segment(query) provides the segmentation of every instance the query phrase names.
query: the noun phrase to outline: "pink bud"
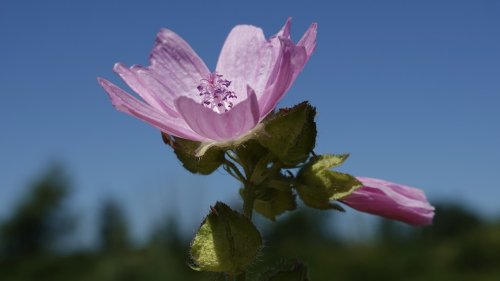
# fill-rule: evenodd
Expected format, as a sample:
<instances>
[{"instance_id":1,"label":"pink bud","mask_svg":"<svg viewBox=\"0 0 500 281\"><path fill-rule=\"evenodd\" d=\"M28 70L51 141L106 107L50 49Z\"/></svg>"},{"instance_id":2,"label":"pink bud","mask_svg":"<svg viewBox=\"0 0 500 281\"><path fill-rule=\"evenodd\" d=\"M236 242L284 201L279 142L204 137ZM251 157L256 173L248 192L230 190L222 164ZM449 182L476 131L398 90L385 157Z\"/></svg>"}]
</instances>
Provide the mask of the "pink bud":
<instances>
[{"instance_id":1,"label":"pink bud","mask_svg":"<svg viewBox=\"0 0 500 281\"><path fill-rule=\"evenodd\" d=\"M434 208L427 200L425 195L422 190L378 179L360 177L356 177L364 185L340 201L357 210L404 222L411 225L417 226L430 225L434 216Z\"/></svg>"}]
</instances>

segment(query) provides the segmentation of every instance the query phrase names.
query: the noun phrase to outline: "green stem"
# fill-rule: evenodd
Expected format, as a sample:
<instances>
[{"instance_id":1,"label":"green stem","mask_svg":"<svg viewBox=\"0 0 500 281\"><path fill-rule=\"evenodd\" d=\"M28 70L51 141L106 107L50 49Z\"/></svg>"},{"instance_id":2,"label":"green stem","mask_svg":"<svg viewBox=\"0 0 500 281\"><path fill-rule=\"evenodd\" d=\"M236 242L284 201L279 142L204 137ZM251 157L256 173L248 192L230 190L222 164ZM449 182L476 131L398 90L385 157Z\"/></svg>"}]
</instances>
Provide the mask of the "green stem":
<instances>
[{"instance_id":1,"label":"green stem","mask_svg":"<svg viewBox=\"0 0 500 281\"><path fill-rule=\"evenodd\" d=\"M227 171L234 177L244 183L245 181L246 183L246 179L245 177L237 167L235 164L230 161L226 159L223 160L225 160L224 162L230 170L225 170Z\"/></svg>"},{"instance_id":2,"label":"green stem","mask_svg":"<svg viewBox=\"0 0 500 281\"><path fill-rule=\"evenodd\" d=\"M252 220L253 207L254 203L255 197L253 186L249 183L245 183L245 186L243 192L243 214L250 220Z\"/></svg>"},{"instance_id":3,"label":"green stem","mask_svg":"<svg viewBox=\"0 0 500 281\"><path fill-rule=\"evenodd\" d=\"M230 159L239 164L242 165L242 164L238 158L236 153L233 151L230 150L226 151L226 154Z\"/></svg>"},{"instance_id":4,"label":"green stem","mask_svg":"<svg viewBox=\"0 0 500 281\"><path fill-rule=\"evenodd\" d=\"M252 220L253 208L255 198L254 189L251 183L246 182L244 186L243 194L243 213L250 221ZM237 281L246 281L246 271L245 271L240 274L235 276L234 280Z\"/></svg>"},{"instance_id":5,"label":"green stem","mask_svg":"<svg viewBox=\"0 0 500 281\"><path fill-rule=\"evenodd\" d=\"M243 201L243 214L252 222L252 218L255 198L255 191L254 184L256 180L260 180L261 174L269 160L270 155L267 155L262 159L255 165L248 166L242 159L238 157L238 163L243 167L245 174L245 179L241 182L245 185L242 193ZM235 276L234 277L234 281L246 281L246 271L245 271ZM230 154L227 155L235 162L234 156ZM238 153L234 152L236 155Z\"/></svg>"}]
</instances>

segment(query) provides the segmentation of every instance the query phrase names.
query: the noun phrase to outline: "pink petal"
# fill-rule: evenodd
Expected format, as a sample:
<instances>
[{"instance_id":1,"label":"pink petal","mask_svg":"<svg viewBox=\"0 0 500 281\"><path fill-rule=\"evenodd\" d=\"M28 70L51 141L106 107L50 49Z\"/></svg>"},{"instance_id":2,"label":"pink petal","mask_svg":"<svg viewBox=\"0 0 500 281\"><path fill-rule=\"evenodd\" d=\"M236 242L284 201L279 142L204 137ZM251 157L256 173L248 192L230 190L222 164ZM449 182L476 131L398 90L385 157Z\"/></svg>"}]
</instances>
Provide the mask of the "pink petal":
<instances>
[{"instance_id":1,"label":"pink petal","mask_svg":"<svg viewBox=\"0 0 500 281\"><path fill-rule=\"evenodd\" d=\"M114 107L121 112L127 113L152 125L157 128L166 133L183 138L200 141L206 140L207 139L194 132L182 122L178 122L179 119L170 117L157 109L138 100L107 80L98 77L98 82L106 91L111 99Z\"/></svg>"},{"instance_id":2,"label":"pink petal","mask_svg":"<svg viewBox=\"0 0 500 281\"><path fill-rule=\"evenodd\" d=\"M304 47L306 51L307 56L307 60L309 59L316 47L317 26L317 23L312 23L311 25L299 41L297 45L297 46Z\"/></svg>"},{"instance_id":3,"label":"pink petal","mask_svg":"<svg viewBox=\"0 0 500 281\"><path fill-rule=\"evenodd\" d=\"M233 140L246 133L255 127L259 120L259 109L255 93L251 88L247 88L248 94L248 98L236 105L229 111L219 114L195 101L186 97L181 97L176 100L177 109L192 129L195 132L207 138L218 141L224 141Z\"/></svg>"},{"instance_id":4,"label":"pink petal","mask_svg":"<svg viewBox=\"0 0 500 281\"><path fill-rule=\"evenodd\" d=\"M174 117L179 117L174 104L174 100L180 96L186 95L196 97L196 88L202 78L204 78L208 75L209 71L204 63L187 43L175 33L167 29L162 29L157 35L155 45L150 56L150 61L151 65L147 67L137 65L127 68L121 64L116 64L114 70L122 79L150 105Z\"/></svg>"},{"instance_id":5,"label":"pink petal","mask_svg":"<svg viewBox=\"0 0 500 281\"><path fill-rule=\"evenodd\" d=\"M291 17L289 17L282 28L281 29L275 36L278 37L288 38L289 40L290 36L291 22Z\"/></svg>"},{"instance_id":6,"label":"pink petal","mask_svg":"<svg viewBox=\"0 0 500 281\"><path fill-rule=\"evenodd\" d=\"M155 44L150 56L150 66L146 68L137 67L131 70L136 72L140 79L144 80L148 86L152 84L157 87L155 93L164 103L174 108L173 101L181 96L190 96L197 97L196 92L196 88L199 84L201 79L207 77L210 72L207 67L190 46L183 39L173 32L167 29L161 29L157 36Z\"/></svg>"},{"instance_id":7,"label":"pink petal","mask_svg":"<svg viewBox=\"0 0 500 281\"><path fill-rule=\"evenodd\" d=\"M341 200L344 203L357 210L385 217L391 219L398 220L409 224L419 226L432 224L432 220L434 215L434 207L430 205L422 191L418 189L378 179L359 177L356 178L363 183L364 186L356 190L351 194Z\"/></svg>"},{"instance_id":8,"label":"pink petal","mask_svg":"<svg viewBox=\"0 0 500 281\"><path fill-rule=\"evenodd\" d=\"M232 29L227 38L221 51L217 64L216 71L232 82L232 89L238 97L245 99L246 87L249 86L255 91L258 99L263 94L269 79L275 69L275 66L280 55L281 47L278 40L266 40L262 30L256 27L248 25L238 25Z\"/></svg>"},{"instance_id":9,"label":"pink petal","mask_svg":"<svg viewBox=\"0 0 500 281\"><path fill-rule=\"evenodd\" d=\"M261 108L261 116L264 117L275 108L278 102L282 99L286 92L290 87L294 80L303 68L307 60L305 49L302 47L297 47L289 40L283 39L282 42L284 50L284 53L278 68L278 73L276 76L274 81L269 85L264 93L259 100L259 104Z\"/></svg>"},{"instance_id":10,"label":"pink petal","mask_svg":"<svg viewBox=\"0 0 500 281\"><path fill-rule=\"evenodd\" d=\"M289 38L282 38L282 41L285 47L284 52L289 52L289 58L290 62L282 61L286 59L284 55L281 62L278 66L277 77L272 81L270 80L271 87L269 87L259 100L259 104L261 108L261 112L262 116L265 116L276 107L277 104L292 85L299 73L300 73L311 56L316 46L317 23L313 23L304 34L296 46L293 43ZM278 34L282 33L284 36L289 32L290 26L288 25L289 21L287 23Z\"/></svg>"},{"instance_id":11,"label":"pink petal","mask_svg":"<svg viewBox=\"0 0 500 281\"><path fill-rule=\"evenodd\" d=\"M233 81L232 88L239 97L247 84L255 90L261 110L261 119L274 109L305 65L314 50L316 43L316 33L317 25L313 22L296 47L290 39L291 18L289 18L279 32L269 40L265 40L262 30L256 27L245 25L236 26L229 35L223 47L217 66L217 71L228 79Z\"/></svg>"},{"instance_id":12,"label":"pink petal","mask_svg":"<svg viewBox=\"0 0 500 281\"><path fill-rule=\"evenodd\" d=\"M167 113L173 117L177 117L180 115L175 111L175 107L170 99L166 99L165 93L169 91L159 82L145 73L137 70L138 66L135 66L130 69L119 63L116 63L113 69L127 84L131 89L137 93L151 106L158 110Z\"/></svg>"},{"instance_id":13,"label":"pink petal","mask_svg":"<svg viewBox=\"0 0 500 281\"><path fill-rule=\"evenodd\" d=\"M312 55L312 54L316 47L317 23L312 23L308 29L304 34L294 49L294 54L292 54L292 59L293 63L292 64L294 68L294 75L292 81L289 86L294 82L299 73L301 72L305 65ZM303 53L305 50L305 58Z\"/></svg>"},{"instance_id":14,"label":"pink petal","mask_svg":"<svg viewBox=\"0 0 500 281\"><path fill-rule=\"evenodd\" d=\"M422 190L399 184L394 183L379 179L363 177L355 177L359 180L364 184L368 186L379 186L388 191L394 190L394 191L403 195L409 198L414 199L420 201L427 201L425 194Z\"/></svg>"},{"instance_id":15,"label":"pink petal","mask_svg":"<svg viewBox=\"0 0 500 281\"><path fill-rule=\"evenodd\" d=\"M291 17L289 17L282 28L281 28L279 32L270 39L277 46L279 42L279 54L277 58L276 57L276 62L273 69L268 78L266 89L270 86L276 81L280 68L280 66L285 49L282 43L282 39L285 39L290 40L291 21ZM258 96L260 96L260 97L264 94Z\"/></svg>"}]
</instances>

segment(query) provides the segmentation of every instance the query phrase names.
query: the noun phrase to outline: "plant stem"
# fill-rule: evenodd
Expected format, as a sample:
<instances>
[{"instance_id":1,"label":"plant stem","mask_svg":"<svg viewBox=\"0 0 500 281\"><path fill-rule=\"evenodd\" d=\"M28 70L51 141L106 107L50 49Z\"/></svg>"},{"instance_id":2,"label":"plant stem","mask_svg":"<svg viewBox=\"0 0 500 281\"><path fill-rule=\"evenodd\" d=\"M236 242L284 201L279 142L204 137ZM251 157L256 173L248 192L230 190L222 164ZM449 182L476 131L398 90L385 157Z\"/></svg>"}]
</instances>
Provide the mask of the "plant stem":
<instances>
[{"instance_id":1,"label":"plant stem","mask_svg":"<svg viewBox=\"0 0 500 281\"><path fill-rule=\"evenodd\" d=\"M230 170L225 170L238 180L242 182L245 182L246 180L245 176L244 176L234 163L228 160L229 159L223 159L225 160L224 162Z\"/></svg>"},{"instance_id":2,"label":"plant stem","mask_svg":"<svg viewBox=\"0 0 500 281\"><path fill-rule=\"evenodd\" d=\"M246 182L244 187L243 194L243 213L250 221L252 220L253 208L255 198L254 189L251 183ZM235 276L234 280L237 281L246 281L246 271L240 274Z\"/></svg>"},{"instance_id":3,"label":"plant stem","mask_svg":"<svg viewBox=\"0 0 500 281\"><path fill-rule=\"evenodd\" d=\"M253 186L249 183L246 183L243 192L243 214L250 220L252 220L253 207L255 198Z\"/></svg>"}]
</instances>

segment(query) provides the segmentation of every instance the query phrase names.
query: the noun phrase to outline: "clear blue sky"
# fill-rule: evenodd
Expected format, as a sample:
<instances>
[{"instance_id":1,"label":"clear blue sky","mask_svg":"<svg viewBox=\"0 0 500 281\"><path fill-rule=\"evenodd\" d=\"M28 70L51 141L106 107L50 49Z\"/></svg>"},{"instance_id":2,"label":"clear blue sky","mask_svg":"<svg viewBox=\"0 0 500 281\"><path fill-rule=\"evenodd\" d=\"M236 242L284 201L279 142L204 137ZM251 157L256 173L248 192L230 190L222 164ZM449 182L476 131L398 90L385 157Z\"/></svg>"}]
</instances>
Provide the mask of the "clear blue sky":
<instances>
[{"instance_id":1,"label":"clear blue sky","mask_svg":"<svg viewBox=\"0 0 500 281\"><path fill-rule=\"evenodd\" d=\"M70 206L81 215L82 237L89 239L99 203L108 196L116 198L124 204L138 235L142 235L165 213L174 210L189 226L197 224L210 205L217 201L237 199L237 183L220 171L209 177L193 176L182 169L169 148L162 144L159 132L146 124L114 110L104 92L95 81L98 75L116 82L121 80L110 71L115 62L146 64L155 35L161 27L168 27L184 37L212 69L227 33L235 24L246 23L262 27L268 36L274 34L289 16L293 17L292 36L297 40L312 21L319 24L317 50L281 104L288 106L307 99L318 108L318 152L349 152L353 155L343 169L353 174L387 179L424 189L431 200L452 199L466 203L489 215L500 215L500 184L498 180L500 173L500 1L325 1L218 1L26 1L2 0L0 6L0 217L6 216L22 196L28 183L52 161L63 161L75 185Z\"/></svg>"}]
</instances>

